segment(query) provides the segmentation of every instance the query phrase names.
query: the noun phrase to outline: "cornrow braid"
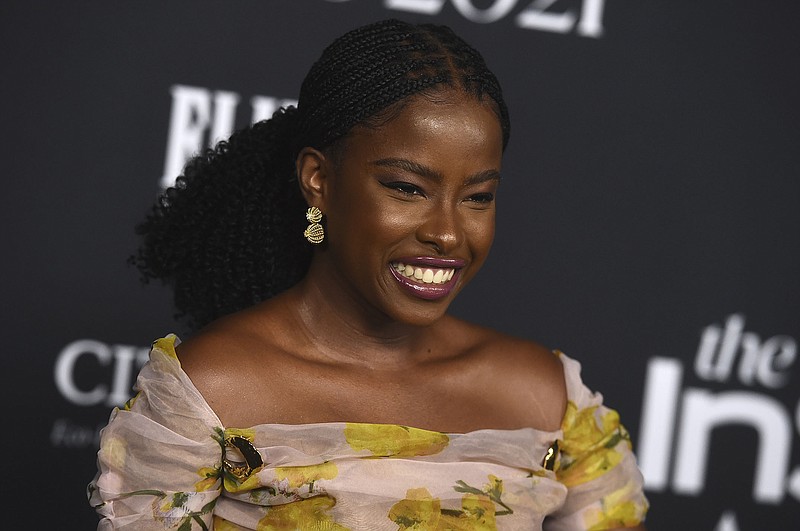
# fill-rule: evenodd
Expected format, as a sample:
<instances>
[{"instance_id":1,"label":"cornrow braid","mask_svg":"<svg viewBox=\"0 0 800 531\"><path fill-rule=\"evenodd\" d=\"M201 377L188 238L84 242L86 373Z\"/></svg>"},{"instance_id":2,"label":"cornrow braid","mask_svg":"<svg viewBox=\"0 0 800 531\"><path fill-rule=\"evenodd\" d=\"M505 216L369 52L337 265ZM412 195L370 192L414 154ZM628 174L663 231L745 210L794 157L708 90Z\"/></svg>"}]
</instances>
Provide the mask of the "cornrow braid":
<instances>
[{"instance_id":1,"label":"cornrow braid","mask_svg":"<svg viewBox=\"0 0 800 531\"><path fill-rule=\"evenodd\" d=\"M372 125L369 120L383 114L387 109L413 95L439 89L460 90L481 100L486 95L493 102L501 125L505 148L510 134L510 121L499 83L478 52L445 26L426 24L417 26L397 20L387 20L356 29L335 40L312 67L301 87L299 102L300 119L299 134L302 145L323 149L345 135L357 124Z\"/></svg>"},{"instance_id":2,"label":"cornrow braid","mask_svg":"<svg viewBox=\"0 0 800 531\"><path fill-rule=\"evenodd\" d=\"M313 65L302 84L298 106L279 110L272 118L246 128L189 161L174 187L167 189L137 229L143 243L131 259L140 271L144 282L158 279L173 287L176 316L194 329L282 292L298 282L307 272L312 252L302 235L306 222L303 215L306 206L295 176L294 162L301 148L308 146L322 150L331 149L357 125L377 127L396 114L413 95L433 96L437 91L457 90L492 104L502 128L504 149L510 133L508 113L499 83L478 52L444 26L414 25L394 19L359 27L336 39Z\"/></svg>"}]
</instances>

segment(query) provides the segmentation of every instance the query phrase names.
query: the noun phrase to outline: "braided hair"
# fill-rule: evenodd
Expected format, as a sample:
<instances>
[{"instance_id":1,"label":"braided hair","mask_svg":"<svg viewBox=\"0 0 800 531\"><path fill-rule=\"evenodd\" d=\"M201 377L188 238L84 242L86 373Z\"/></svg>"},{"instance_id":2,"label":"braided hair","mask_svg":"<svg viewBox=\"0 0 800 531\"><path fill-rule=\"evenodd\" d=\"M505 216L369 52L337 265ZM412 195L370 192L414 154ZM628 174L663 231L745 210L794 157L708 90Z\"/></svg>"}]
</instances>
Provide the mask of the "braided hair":
<instances>
[{"instance_id":1,"label":"braided hair","mask_svg":"<svg viewBox=\"0 0 800 531\"><path fill-rule=\"evenodd\" d=\"M189 161L173 187L166 190L136 231L144 240L130 261L137 266L145 283L158 278L172 287L177 317L196 329L220 317L269 298L296 284L308 270L313 250L302 236L306 222L303 213L307 206L296 179L294 164L300 150L307 146L332 153L355 125L377 127L399 113L410 96L432 97L437 91L456 90L488 102L499 118L505 149L510 131L508 112L497 79L487 67L481 55L445 26L414 25L394 19L359 27L333 41L314 64L301 85L298 106L278 110L271 118L241 130Z\"/></svg>"}]
</instances>

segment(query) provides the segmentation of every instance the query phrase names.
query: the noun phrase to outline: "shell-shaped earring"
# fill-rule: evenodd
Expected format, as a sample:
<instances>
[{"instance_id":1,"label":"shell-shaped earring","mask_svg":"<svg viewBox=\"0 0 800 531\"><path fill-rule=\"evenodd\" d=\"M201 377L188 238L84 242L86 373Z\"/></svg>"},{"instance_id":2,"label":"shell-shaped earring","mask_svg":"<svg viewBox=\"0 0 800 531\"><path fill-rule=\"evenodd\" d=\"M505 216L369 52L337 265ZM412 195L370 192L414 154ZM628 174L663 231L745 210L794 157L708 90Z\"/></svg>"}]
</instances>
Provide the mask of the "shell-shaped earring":
<instances>
[{"instance_id":1,"label":"shell-shaped earring","mask_svg":"<svg viewBox=\"0 0 800 531\"><path fill-rule=\"evenodd\" d=\"M322 213L319 208L312 206L307 209L306 217L310 224L304 231L304 236L311 244L320 244L324 238L324 230L320 222L322 218Z\"/></svg>"}]
</instances>

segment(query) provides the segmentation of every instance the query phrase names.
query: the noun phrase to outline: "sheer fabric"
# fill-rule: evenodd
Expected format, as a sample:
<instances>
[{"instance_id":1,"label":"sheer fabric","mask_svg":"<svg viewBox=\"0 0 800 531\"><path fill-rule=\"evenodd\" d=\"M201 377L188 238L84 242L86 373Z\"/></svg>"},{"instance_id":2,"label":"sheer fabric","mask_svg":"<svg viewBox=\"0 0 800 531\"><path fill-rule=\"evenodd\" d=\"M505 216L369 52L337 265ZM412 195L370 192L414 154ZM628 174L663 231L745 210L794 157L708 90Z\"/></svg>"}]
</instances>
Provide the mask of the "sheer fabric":
<instances>
[{"instance_id":1,"label":"sheer fabric","mask_svg":"<svg viewBox=\"0 0 800 531\"><path fill-rule=\"evenodd\" d=\"M529 428L514 430L480 430L463 434L444 433L396 425L341 422L299 425L264 424L248 428L225 428L183 370L175 353L175 335L157 340L137 380L138 394L123 408L114 410L102 434L97 476L88 487L90 501L102 518L97 529L336 530L555 530L604 529L637 525L645 516L647 504L628 435L615 412L602 405L602 396L588 390L580 379L580 364L557 351L564 366L569 403L561 430L548 432Z\"/></svg>"}]
</instances>

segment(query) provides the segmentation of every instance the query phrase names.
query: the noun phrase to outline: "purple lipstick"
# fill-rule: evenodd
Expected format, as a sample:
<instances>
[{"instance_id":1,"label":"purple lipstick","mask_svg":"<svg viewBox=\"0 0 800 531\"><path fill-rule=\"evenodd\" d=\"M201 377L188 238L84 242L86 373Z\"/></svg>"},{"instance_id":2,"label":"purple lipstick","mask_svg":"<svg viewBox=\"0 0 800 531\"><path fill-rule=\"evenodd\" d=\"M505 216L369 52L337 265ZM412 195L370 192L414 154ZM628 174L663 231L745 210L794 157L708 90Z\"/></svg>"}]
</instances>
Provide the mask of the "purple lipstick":
<instances>
[{"instance_id":1,"label":"purple lipstick","mask_svg":"<svg viewBox=\"0 0 800 531\"><path fill-rule=\"evenodd\" d=\"M457 259L442 258L419 256L421 257L410 257L395 261L390 264L390 270L402 288L414 296L427 300L434 300L447 296L456 284L461 271L465 264L465 260Z\"/></svg>"}]
</instances>

